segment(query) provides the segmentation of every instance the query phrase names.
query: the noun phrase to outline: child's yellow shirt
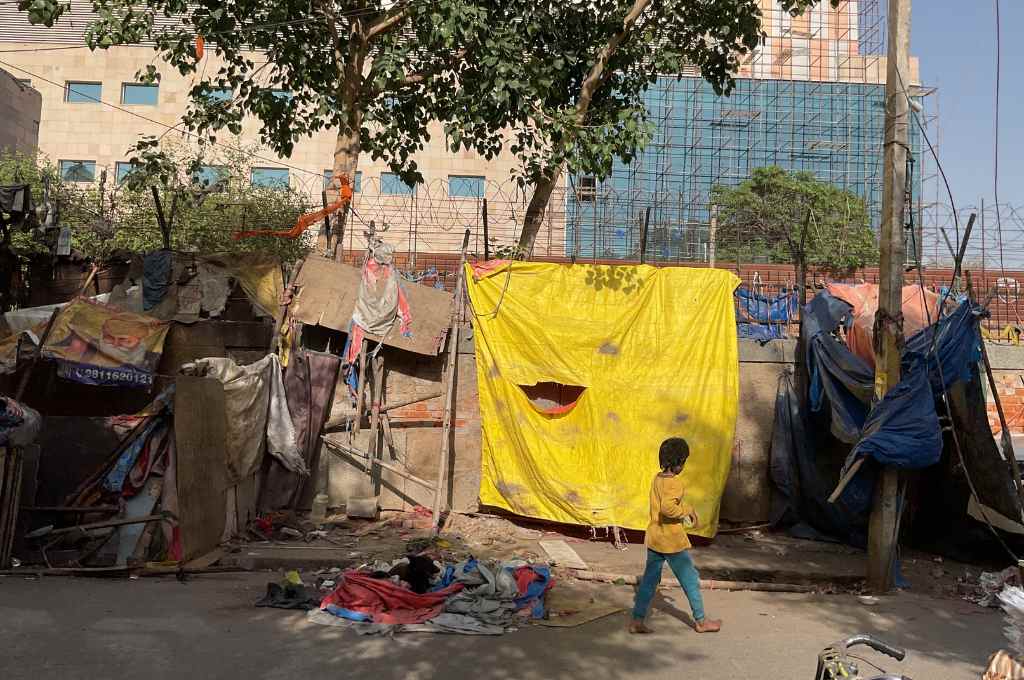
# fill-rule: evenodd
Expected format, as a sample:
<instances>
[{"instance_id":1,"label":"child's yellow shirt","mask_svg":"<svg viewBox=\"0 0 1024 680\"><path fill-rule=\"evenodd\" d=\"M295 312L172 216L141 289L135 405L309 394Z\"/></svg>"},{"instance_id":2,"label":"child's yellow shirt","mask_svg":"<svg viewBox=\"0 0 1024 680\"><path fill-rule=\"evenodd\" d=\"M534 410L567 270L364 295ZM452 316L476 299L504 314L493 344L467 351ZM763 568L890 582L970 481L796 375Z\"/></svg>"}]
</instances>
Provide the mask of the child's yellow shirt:
<instances>
[{"instance_id":1,"label":"child's yellow shirt","mask_svg":"<svg viewBox=\"0 0 1024 680\"><path fill-rule=\"evenodd\" d=\"M646 531L646 546L652 550L662 553L674 553L691 548L691 544L685 529L684 518L694 512L694 508L683 500L684 489L681 475L667 477L659 474L653 479L650 496L650 514L651 518Z\"/></svg>"}]
</instances>

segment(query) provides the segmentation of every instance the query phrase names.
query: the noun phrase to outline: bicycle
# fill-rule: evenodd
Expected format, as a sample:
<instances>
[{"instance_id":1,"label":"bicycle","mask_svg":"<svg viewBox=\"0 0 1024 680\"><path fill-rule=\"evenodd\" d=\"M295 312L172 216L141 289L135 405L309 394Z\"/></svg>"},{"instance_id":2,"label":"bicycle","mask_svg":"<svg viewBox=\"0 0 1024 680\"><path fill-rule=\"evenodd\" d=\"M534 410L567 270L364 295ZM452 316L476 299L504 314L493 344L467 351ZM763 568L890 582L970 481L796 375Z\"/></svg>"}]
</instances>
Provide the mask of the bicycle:
<instances>
[{"instance_id":1,"label":"bicycle","mask_svg":"<svg viewBox=\"0 0 1024 680\"><path fill-rule=\"evenodd\" d=\"M905 650L891 646L869 635L860 634L839 642L834 643L821 651L818 656L818 662L815 680L856 680L862 677L858 665L848 656L848 649L860 645L867 646L898 661L902 661L906 655ZM869 680L910 680L904 676L892 674L882 671L880 675L871 676Z\"/></svg>"}]
</instances>

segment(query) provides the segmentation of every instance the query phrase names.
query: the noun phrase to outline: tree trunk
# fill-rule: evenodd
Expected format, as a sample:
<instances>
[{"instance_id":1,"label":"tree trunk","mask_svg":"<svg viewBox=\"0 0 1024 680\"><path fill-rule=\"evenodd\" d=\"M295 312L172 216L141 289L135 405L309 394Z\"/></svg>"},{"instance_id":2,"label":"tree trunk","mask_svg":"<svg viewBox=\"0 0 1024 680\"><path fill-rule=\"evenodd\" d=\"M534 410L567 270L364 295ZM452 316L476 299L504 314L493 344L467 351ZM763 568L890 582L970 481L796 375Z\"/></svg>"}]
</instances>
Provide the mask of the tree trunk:
<instances>
[{"instance_id":1,"label":"tree trunk","mask_svg":"<svg viewBox=\"0 0 1024 680\"><path fill-rule=\"evenodd\" d=\"M338 129L333 159L332 178L327 188L328 199L332 202L338 200L342 178L346 178L349 185L353 186L360 150L360 131L364 114L362 96L364 64L368 53L367 37L360 21L355 21L351 27L348 54L343 56L336 48L336 64L341 74L341 82L338 89L339 102L344 112L344 125ZM339 238L344 236L349 208L347 205L337 216L335 223L335 242L331 257L336 256L340 246L343 254L344 248Z\"/></svg>"},{"instance_id":2,"label":"tree trunk","mask_svg":"<svg viewBox=\"0 0 1024 680\"><path fill-rule=\"evenodd\" d=\"M616 33L609 37L608 41L598 54L596 59L580 87L580 92L575 109L576 124L581 126L585 124L589 107L598 88L607 81L610 72L606 69L608 62L624 39L625 40L645 9L651 4L652 0L634 0L634 4L623 19L622 28ZM563 170L563 165L553 169L548 169L537 183L525 216L523 231L518 245L523 255L532 254L536 236L540 228L550 198Z\"/></svg>"},{"instance_id":3,"label":"tree trunk","mask_svg":"<svg viewBox=\"0 0 1024 680\"><path fill-rule=\"evenodd\" d=\"M524 259L532 255L537 235L543 223L544 217L552 194L557 185L563 170L562 166L559 166L545 173L543 177L536 185L525 215L523 230L518 243L518 247Z\"/></svg>"}]
</instances>

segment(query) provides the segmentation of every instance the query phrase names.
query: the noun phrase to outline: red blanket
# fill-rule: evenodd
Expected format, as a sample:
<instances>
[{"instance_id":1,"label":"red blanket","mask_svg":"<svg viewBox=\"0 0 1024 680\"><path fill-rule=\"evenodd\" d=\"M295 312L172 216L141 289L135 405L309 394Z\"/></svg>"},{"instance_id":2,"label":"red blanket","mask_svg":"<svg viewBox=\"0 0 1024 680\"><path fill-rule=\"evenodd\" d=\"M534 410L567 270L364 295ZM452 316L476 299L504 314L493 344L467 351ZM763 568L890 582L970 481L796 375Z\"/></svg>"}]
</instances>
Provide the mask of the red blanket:
<instances>
[{"instance_id":1,"label":"red blanket","mask_svg":"<svg viewBox=\"0 0 1024 680\"><path fill-rule=\"evenodd\" d=\"M388 580L375 578L358 571L344 572L341 584L320 603L322 610L331 605L370 615L374 623L395 624L423 623L441 614L446 599L463 588L462 583L455 583L442 590L423 594L417 594Z\"/></svg>"}]
</instances>

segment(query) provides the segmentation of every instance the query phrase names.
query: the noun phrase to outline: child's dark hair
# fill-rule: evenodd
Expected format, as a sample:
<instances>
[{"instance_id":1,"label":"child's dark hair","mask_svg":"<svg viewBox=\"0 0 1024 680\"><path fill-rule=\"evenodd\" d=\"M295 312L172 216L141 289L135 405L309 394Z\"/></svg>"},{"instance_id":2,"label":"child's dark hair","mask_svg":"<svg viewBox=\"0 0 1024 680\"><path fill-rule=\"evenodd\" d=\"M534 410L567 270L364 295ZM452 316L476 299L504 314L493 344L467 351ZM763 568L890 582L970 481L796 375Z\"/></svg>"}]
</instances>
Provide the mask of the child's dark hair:
<instances>
[{"instance_id":1,"label":"child's dark hair","mask_svg":"<svg viewBox=\"0 0 1024 680\"><path fill-rule=\"evenodd\" d=\"M678 437L672 437L663 441L660 447L659 454L659 463L662 470L666 470L671 468L680 467L685 463L689 456L689 446L685 439Z\"/></svg>"}]
</instances>

